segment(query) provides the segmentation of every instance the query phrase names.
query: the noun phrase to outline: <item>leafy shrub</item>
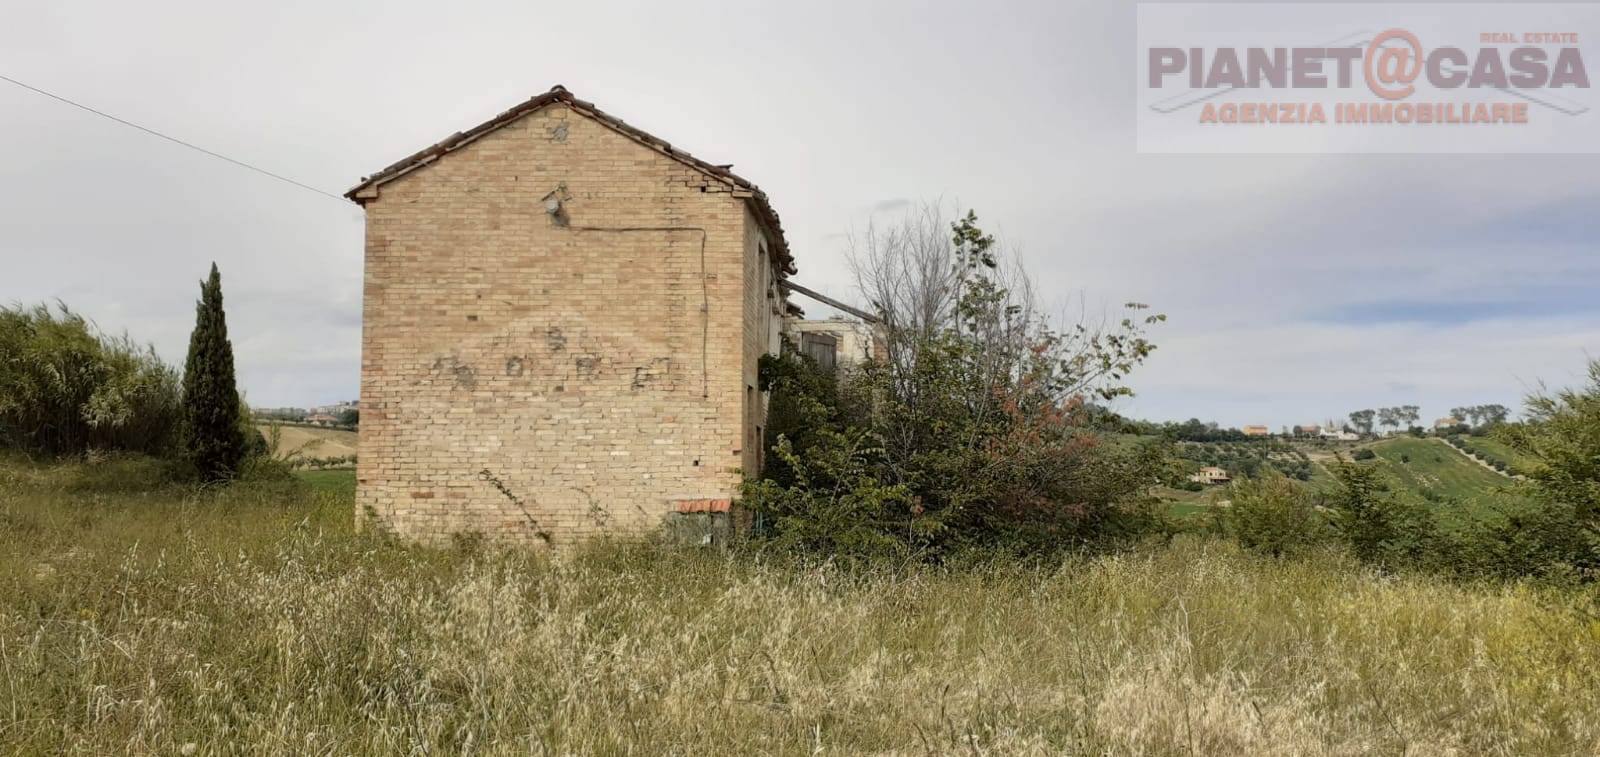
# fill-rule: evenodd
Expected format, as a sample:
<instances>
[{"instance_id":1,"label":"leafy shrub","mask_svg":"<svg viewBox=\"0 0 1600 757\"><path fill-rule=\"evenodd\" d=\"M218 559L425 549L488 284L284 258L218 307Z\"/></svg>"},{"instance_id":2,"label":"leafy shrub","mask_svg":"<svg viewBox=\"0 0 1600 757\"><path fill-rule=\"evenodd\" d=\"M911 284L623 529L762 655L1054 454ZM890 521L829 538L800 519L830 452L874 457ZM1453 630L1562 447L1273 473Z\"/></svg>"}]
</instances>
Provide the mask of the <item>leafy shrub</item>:
<instances>
[{"instance_id":1,"label":"leafy shrub","mask_svg":"<svg viewBox=\"0 0 1600 757\"><path fill-rule=\"evenodd\" d=\"M1338 460L1330 469L1339 483L1338 491L1330 498L1331 523L1339 537L1358 559L1391 568L1404 566L1424 567L1436 564L1443 545L1440 531L1431 511L1426 505L1390 491L1375 468Z\"/></svg>"},{"instance_id":2,"label":"leafy shrub","mask_svg":"<svg viewBox=\"0 0 1600 757\"><path fill-rule=\"evenodd\" d=\"M1445 506L1458 506L1461 504L1458 499L1435 489L1427 487L1417 489L1415 493L1423 499L1434 505Z\"/></svg>"},{"instance_id":3,"label":"leafy shrub","mask_svg":"<svg viewBox=\"0 0 1600 757\"><path fill-rule=\"evenodd\" d=\"M291 487L296 482L293 471L297 468L289 462L266 454L246 456L242 461L234 479L229 482L232 486L244 484L273 488Z\"/></svg>"},{"instance_id":4,"label":"leafy shrub","mask_svg":"<svg viewBox=\"0 0 1600 757\"><path fill-rule=\"evenodd\" d=\"M1575 573L1593 578L1600 574L1600 359L1589 365L1589 380L1586 386L1533 394L1525 400L1526 422L1498 426L1493 434L1533 460L1522 472L1528 479L1523 488L1535 502L1531 508L1512 510L1475 533L1475 554L1486 555L1484 570L1506 574Z\"/></svg>"},{"instance_id":5,"label":"leafy shrub","mask_svg":"<svg viewBox=\"0 0 1600 757\"><path fill-rule=\"evenodd\" d=\"M1476 577L1512 578L1530 576L1545 578L1594 578L1593 572L1600 549L1592 524L1585 522L1576 508L1561 503L1538 502L1527 505L1513 505L1476 521L1456 537L1447 554L1452 569L1459 574Z\"/></svg>"},{"instance_id":6,"label":"leafy shrub","mask_svg":"<svg viewBox=\"0 0 1600 757\"><path fill-rule=\"evenodd\" d=\"M48 455L81 454L92 449L129 451L160 455L171 452L180 420L178 373L149 348L136 345L126 336L115 338L100 335L86 319L60 304L56 309L43 306L0 308L0 445Z\"/></svg>"},{"instance_id":7,"label":"leafy shrub","mask_svg":"<svg viewBox=\"0 0 1600 757\"><path fill-rule=\"evenodd\" d=\"M766 478L746 484L744 501L762 517L777 545L850 558L878 559L907 557L928 543L941 526L938 516L925 511L904 484L888 484L877 476L883 449L873 444L868 434L858 428L840 432L824 430L804 454L797 453L788 438L781 438L771 451L787 472L787 484Z\"/></svg>"},{"instance_id":8,"label":"leafy shrub","mask_svg":"<svg viewBox=\"0 0 1600 757\"><path fill-rule=\"evenodd\" d=\"M1247 548L1275 556L1296 554L1329 540L1331 533L1328 523L1312 504L1308 490L1281 475L1269 473L1263 476L1235 480L1228 490L1229 506L1212 509L1223 532L1236 538Z\"/></svg>"},{"instance_id":9,"label":"leafy shrub","mask_svg":"<svg viewBox=\"0 0 1600 757\"><path fill-rule=\"evenodd\" d=\"M1058 333L1032 314L998 272L993 239L982 233L971 214L950 226L949 242L919 264L874 261L882 290L870 297L885 310L885 359L833 375L786 345L783 355L763 361L762 387L772 391L763 479L746 486L743 501L772 540L794 547L874 557L914 555L938 559L966 549L1001 548L1016 552L1058 551L1138 532L1151 522L1145 493L1167 466L1158 445L1119 450L1100 443L1085 396L1109 398L1128 393L1119 381L1154 348L1142 338L1142 328L1162 317L1129 318L1105 332L1081 327ZM930 277L906 283L907 270ZM927 295L906 297L907 287Z\"/></svg>"},{"instance_id":10,"label":"leafy shrub","mask_svg":"<svg viewBox=\"0 0 1600 757\"><path fill-rule=\"evenodd\" d=\"M820 369L812 359L800 353L786 338L779 354L763 356L759 367L759 388L768 394L767 439L770 447L763 459L762 477L788 486L798 480L787 456L774 453L779 438L788 440L792 449L803 451L835 439L827 434L840 432L849 427L865 424L865 412L857 405L842 398L838 374Z\"/></svg>"},{"instance_id":11,"label":"leafy shrub","mask_svg":"<svg viewBox=\"0 0 1600 757\"><path fill-rule=\"evenodd\" d=\"M353 466L358 460L357 454L322 457L310 457L298 456L289 461L291 468L300 469L322 470L333 468L341 468Z\"/></svg>"}]
</instances>

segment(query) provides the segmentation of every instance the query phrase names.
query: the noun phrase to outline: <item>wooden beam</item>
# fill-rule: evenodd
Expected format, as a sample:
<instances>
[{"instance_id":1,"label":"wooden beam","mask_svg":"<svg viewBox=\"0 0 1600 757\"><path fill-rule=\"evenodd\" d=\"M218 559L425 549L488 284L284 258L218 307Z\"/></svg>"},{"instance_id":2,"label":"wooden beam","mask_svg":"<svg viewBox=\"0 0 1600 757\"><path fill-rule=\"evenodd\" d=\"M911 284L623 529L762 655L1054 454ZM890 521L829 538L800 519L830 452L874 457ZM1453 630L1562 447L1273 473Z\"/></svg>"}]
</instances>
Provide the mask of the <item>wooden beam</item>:
<instances>
[{"instance_id":1,"label":"wooden beam","mask_svg":"<svg viewBox=\"0 0 1600 757\"><path fill-rule=\"evenodd\" d=\"M790 281L780 281L780 286L786 290L797 293L859 318L869 323L877 324L882 322L881 318L877 316L856 308L830 297Z\"/></svg>"}]
</instances>

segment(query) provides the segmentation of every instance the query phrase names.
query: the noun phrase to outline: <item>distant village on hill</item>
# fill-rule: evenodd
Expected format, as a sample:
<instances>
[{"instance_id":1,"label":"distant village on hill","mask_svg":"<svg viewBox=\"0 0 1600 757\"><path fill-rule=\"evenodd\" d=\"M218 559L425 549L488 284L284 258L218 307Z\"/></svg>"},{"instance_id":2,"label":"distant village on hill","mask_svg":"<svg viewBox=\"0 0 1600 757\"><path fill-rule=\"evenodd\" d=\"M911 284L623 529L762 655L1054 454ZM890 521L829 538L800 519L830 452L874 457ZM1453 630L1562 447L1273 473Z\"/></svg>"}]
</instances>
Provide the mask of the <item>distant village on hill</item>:
<instances>
[{"instance_id":1,"label":"distant village on hill","mask_svg":"<svg viewBox=\"0 0 1600 757\"><path fill-rule=\"evenodd\" d=\"M252 408L251 412L254 419L260 422L299 423L304 424L335 427L341 426L346 427L356 426L359 422L359 409L357 400L349 400L327 405L306 408L296 407Z\"/></svg>"}]
</instances>

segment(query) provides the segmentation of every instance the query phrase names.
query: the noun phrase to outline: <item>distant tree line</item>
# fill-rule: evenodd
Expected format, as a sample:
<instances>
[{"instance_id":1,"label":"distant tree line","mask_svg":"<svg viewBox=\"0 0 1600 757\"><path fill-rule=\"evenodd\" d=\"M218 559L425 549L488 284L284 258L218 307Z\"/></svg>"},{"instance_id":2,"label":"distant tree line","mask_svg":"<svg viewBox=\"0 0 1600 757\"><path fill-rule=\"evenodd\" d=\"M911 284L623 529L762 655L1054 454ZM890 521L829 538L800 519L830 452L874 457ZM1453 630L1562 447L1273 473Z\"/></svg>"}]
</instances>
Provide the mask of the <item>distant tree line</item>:
<instances>
[{"instance_id":1,"label":"distant tree line","mask_svg":"<svg viewBox=\"0 0 1600 757\"><path fill-rule=\"evenodd\" d=\"M1196 418L1180 422L1169 421L1163 422L1129 419L1102 407L1090 405L1086 411L1086 424L1102 431L1152 437L1161 437L1175 441L1204 443L1213 442L1256 442L1265 441L1262 437L1250 436L1235 428L1225 428L1214 422L1202 421Z\"/></svg>"},{"instance_id":2,"label":"distant tree line","mask_svg":"<svg viewBox=\"0 0 1600 757\"><path fill-rule=\"evenodd\" d=\"M1175 450L1179 457L1203 465L1220 467L1233 476L1255 477L1273 471L1299 481L1308 481L1312 474L1312 465L1308 456L1292 444L1274 439L1250 438L1248 442L1226 441L1217 442L1207 441L1179 443Z\"/></svg>"},{"instance_id":3,"label":"distant tree line","mask_svg":"<svg viewBox=\"0 0 1600 757\"><path fill-rule=\"evenodd\" d=\"M1510 412L1507 407L1497 404L1455 407L1450 410L1450 416L1460 421L1470 430L1479 431L1505 423Z\"/></svg>"},{"instance_id":4,"label":"distant tree line","mask_svg":"<svg viewBox=\"0 0 1600 757\"><path fill-rule=\"evenodd\" d=\"M307 408L287 407L281 408L252 408L250 414L256 421L275 422L294 424L320 425L308 422L311 413ZM339 426L354 427L359 426L359 410L355 408L346 408L339 411L335 418L334 424Z\"/></svg>"},{"instance_id":5,"label":"distant tree line","mask_svg":"<svg viewBox=\"0 0 1600 757\"><path fill-rule=\"evenodd\" d=\"M151 347L134 343L127 335L112 337L101 334L83 317L59 302L55 307L44 306L0 308L0 446L51 456L81 453L90 449L123 450L156 455L168 454L177 442L183 412L179 372L162 361Z\"/></svg>"},{"instance_id":6,"label":"distant tree line","mask_svg":"<svg viewBox=\"0 0 1600 757\"><path fill-rule=\"evenodd\" d=\"M1358 410L1349 414L1350 428L1359 433L1370 436L1379 428L1397 431L1403 428L1421 434L1422 428L1416 425L1420 417L1420 407L1415 405L1400 406ZM1462 422L1457 432L1480 431L1504 423L1510 412L1504 405L1487 404L1452 408L1449 415Z\"/></svg>"},{"instance_id":7,"label":"distant tree line","mask_svg":"<svg viewBox=\"0 0 1600 757\"><path fill-rule=\"evenodd\" d=\"M1420 407L1415 405L1398 406L1354 411L1348 415L1352 427L1356 432L1370 436L1375 434L1375 426L1393 430L1412 427L1420 419Z\"/></svg>"},{"instance_id":8,"label":"distant tree line","mask_svg":"<svg viewBox=\"0 0 1600 757\"><path fill-rule=\"evenodd\" d=\"M310 413L304 408L252 408L251 413L256 420L263 421L296 422L303 422Z\"/></svg>"},{"instance_id":9,"label":"distant tree line","mask_svg":"<svg viewBox=\"0 0 1600 757\"><path fill-rule=\"evenodd\" d=\"M163 362L151 346L135 344L129 336L109 337L65 305L0 308L0 446L46 456L80 455L92 451L126 451L167 458L177 464L176 470L210 484L235 479L250 459L265 456L265 441L252 425L237 388L232 349L223 308L220 272L213 265L196 304L196 321L182 372Z\"/></svg>"}]
</instances>

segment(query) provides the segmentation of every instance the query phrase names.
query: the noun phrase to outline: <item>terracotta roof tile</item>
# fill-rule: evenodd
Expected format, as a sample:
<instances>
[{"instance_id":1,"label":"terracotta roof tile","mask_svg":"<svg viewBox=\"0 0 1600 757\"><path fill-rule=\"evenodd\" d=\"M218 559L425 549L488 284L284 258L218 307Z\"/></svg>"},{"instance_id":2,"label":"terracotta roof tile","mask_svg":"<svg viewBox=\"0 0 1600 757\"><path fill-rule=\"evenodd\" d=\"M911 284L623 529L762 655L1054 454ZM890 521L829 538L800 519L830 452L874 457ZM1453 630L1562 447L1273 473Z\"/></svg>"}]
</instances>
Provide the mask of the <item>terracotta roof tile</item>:
<instances>
[{"instance_id":1,"label":"terracotta roof tile","mask_svg":"<svg viewBox=\"0 0 1600 757\"><path fill-rule=\"evenodd\" d=\"M677 508L679 513L690 513L709 512L714 513L729 512L731 508L731 499L685 499L677 501Z\"/></svg>"}]
</instances>

